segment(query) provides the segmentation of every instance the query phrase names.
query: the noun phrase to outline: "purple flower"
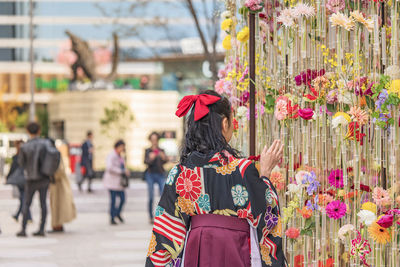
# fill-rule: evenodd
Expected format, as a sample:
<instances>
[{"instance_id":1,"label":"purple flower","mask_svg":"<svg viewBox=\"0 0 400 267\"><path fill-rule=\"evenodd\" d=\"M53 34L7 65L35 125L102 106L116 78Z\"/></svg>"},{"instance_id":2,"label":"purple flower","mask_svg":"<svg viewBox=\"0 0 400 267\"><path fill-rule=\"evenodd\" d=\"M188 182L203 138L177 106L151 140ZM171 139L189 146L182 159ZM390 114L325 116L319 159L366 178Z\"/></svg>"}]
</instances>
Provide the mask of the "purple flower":
<instances>
[{"instance_id":1,"label":"purple flower","mask_svg":"<svg viewBox=\"0 0 400 267\"><path fill-rule=\"evenodd\" d=\"M312 171L308 176L307 174L303 180L302 179L302 184L308 184L306 191L307 191L308 195L312 196L314 192L318 191L318 188L320 185L319 181L316 178L316 174Z\"/></svg>"},{"instance_id":2,"label":"purple flower","mask_svg":"<svg viewBox=\"0 0 400 267\"><path fill-rule=\"evenodd\" d=\"M272 213L272 207L270 206L268 206L266 210L265 216L264 220L265 220L267 230L271 231L277 224L278 222L278 217L276 215Z\"/></svg>"},{"instance_id":3,"label":"purple flower","mask_svg":"<svg viewBox=\"0 0 400 267\"><path fill-rule=\"evenodd\" d=\"M306 206L311 210L313 211L318 210L319 210L319 205L318 207L319 198L317 194L314 198L314 202L313 204L311 200L307 200Z\"/></svg>"}]
</instances>

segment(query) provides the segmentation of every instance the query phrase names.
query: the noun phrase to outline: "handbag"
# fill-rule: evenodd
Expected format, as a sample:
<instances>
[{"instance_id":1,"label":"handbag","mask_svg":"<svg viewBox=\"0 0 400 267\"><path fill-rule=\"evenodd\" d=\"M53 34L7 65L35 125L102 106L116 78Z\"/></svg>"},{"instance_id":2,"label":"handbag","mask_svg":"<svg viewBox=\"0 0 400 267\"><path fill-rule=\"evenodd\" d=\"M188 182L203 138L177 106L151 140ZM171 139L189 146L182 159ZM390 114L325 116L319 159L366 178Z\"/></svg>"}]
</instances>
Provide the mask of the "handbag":
<instances>
[{"instance_id":1,"label":"handbag","mask_svg":"<svg viewBox=\"0 0 400 267\"><path fill-rule=\"evenodd\" d=\"M129 179L128 177L124 172L121 177L121 182L120 182L122 187L126 188L129 187Z\"/></svg>"},{"instance_id":2,"label":"handbag","mask_svg":"<svg viewBox=\"0 0 400 267\"><path fill-rule=\"evenodd\" d=\"M20 167L16 169L15 170L12 174L11 174L7 180L6 184L14 185L19 187L23 187L24 186L26 181L25 178L23 169Z\"/></svg>"}]
</instances>

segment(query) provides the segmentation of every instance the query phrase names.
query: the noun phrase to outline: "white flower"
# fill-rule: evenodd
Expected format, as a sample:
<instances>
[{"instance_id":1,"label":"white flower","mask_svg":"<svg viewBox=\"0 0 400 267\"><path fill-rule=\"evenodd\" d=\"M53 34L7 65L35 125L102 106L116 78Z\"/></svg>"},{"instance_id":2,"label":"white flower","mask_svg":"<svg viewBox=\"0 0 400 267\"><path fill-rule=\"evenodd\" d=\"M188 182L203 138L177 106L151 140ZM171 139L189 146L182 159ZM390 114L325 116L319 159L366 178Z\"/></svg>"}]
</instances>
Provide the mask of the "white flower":
<instances>
[{"instance_id":1,"label":"white flower","mask_svg":"<svg viewBox=\"0 0 400 267\"><path fill-rule=\"evenodd\" d=\"M307 4L301 3L299 3L293 8L292 13L292 14L294 18L298 18L302 16L304 16L307 18L308 18L315 15L315 8Z\"/></svg>"},{"instance_id":2,"label":"white flower","mask_svg":"<svg viewBox=\"0 0 400 267\"><path fill-rule=\"evenodd\" d=\"M393 80L400 79L400 67L396 65L392 65L388 67L385 70L385 75L390 76L391 79Z\"/></svg>"},{"instance_id":3,"label":"white flower","mask_svg":"<svg viewBox=\"0 0 400 267\"><path fill-rule=\"evenodd\" d=\"M345 104L350 105L353 103L352 94L348 91L341 91L340 93L339 91L338 98L338 102L341 103Z\"/></svg>"},{"instance_id":4,"label":"white flower","mask_svg":"<svg viewBox=\"0 0 400 267\"><path fill-rule=\"evenodd\" d=\"M367 226L369 226L377 219L375 214L372 212L368 210L361 210L357 215L360 219L361 222Z\"/></svg>"},{"instance_id":5,"label":"white flower","mask_svg":"<svg viewBox=\"0 0 400 267\"><path fill-rule=\"evenodd\" d=\"M221 19L228 19L232 17L232 15L230 11L225 11L221 13Z\"/></svg>"},{"instance_id":6,"label":"white flower","mask_svg":"<svg viewBox=\"0 0 400 267\"><path fill-rule=\"evenodd\" d=\"M247 107L243 106L239 106L241 107L238 107L237 112L237 116L239 119L243 118L247 116L247 109L248 111Z\"/></svg>"},{"instance_id":7,"label":"white flower","mask_svg":"<svg viewBox=\"0 0 400 267\"><path fill-rule=\"evenodd\" d=\"M299 185L294 184L290 184L289 183L288 188L287 194L295 194L299 196L301 195L301 191L302 187Z\"/></svg>"},{"instance_id":8,"label":"white flower","mask_svg":"<svg viewBox=\"0 0 400 267\"><path fill-rule=\"evenodd\" d=\"M281 23L286 27L290 27L294 25L293 9L292 8L288 8L283 10L282 11L278 18L277 17L277 21Z\"/></svg>"},{"instance_id":9,"label":"white flower","mask_svg":"<svg viewBox=\"0 0 400 267\"><path fill-rule=\"evenodd\" d=\"M343 244L344 242L345 244L346 239L345 241L346 235L350 232L351 232L355 230L355 227L351 224L347 224L343 226L339 229L338 234L339 237Z\"/></svg>"},{"instance_id":10,"label":"white flower","mask_svg":"<svg viewBox=\"0 0 400 267\"><path fill-rule=\"evenodd\" d=\"M346 126L348 125L348 121L343 117L345 116L338 116L332 119L332 128L335 129L339 126Z\"/></svg>"}]
</instances>

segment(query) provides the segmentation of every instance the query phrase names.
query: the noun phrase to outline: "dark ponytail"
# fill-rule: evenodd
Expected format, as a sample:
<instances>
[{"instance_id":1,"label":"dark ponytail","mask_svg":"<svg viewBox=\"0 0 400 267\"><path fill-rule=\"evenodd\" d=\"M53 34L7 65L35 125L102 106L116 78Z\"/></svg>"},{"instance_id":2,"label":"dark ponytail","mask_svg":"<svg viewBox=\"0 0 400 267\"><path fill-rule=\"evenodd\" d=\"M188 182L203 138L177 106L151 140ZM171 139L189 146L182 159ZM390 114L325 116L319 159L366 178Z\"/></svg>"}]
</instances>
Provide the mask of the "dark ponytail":
<instances>
[{"instance_id":1,"label":"dark ponytail","mask_svg":"<svg viewBox=\"0 0 400 267\"><path fill-rule=\"evenodd\" d=\"M205 91L200 93L217 96L221 98L220 100L213 104L209 105L209 113L198 121L194 121L194 109L193 107L187 120L187 129L181 155L180 162L183 163L192 152L196 151L204 154L208 154L214 152L222 152L224 149L235 157L239 157L239 152L231 147L223 136L221 126L222 128L222 120L226 117L229 121L229 123L234 123L230 120L232 111L230 103L228 99L211 90ZM225 155L221 155L226 159Z\"/></svg>"}]
</instances>

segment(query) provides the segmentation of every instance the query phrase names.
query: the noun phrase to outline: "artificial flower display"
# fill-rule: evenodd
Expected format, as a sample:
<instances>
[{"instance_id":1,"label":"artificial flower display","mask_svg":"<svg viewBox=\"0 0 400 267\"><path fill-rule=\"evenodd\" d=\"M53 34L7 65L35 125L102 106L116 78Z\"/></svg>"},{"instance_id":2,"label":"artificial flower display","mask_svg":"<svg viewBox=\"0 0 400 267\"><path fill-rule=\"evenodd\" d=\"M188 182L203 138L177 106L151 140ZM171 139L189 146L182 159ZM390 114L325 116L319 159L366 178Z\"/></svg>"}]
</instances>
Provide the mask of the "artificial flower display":
<instances>
[{"instance_id":1,"label":"artificial flower display","mask_svg":"<svg viewBox=\"0 0 400 267\"><path fill-rule=\"evenodd\" d=\"M234 113L232 146L243 151L250 151L251 121L255 122L255 155L243 155L256 162L263 148L274 140L279 138L285 145L283 159L268 177L280 200L282 213L280 218L267 217L261 219L272 228L278 220L282 222L280 232L285 240L283 248L289 266L397 266L400 261L400 253L394 253L400 246L400 53L398 41L400 37L400 1L362 0L358 1L332 0L317 1L289 0L264 1L260 0L224 0L226 10L221 13L221 29L227 36L222 38L225 51L225 66L220 68L218 79L214 85L215 90L225 95L233 104ZM273 258L270 247L261 247L260 256L268 262ZM240 190L235 190L235 204L240 205L245 197ZM191 206L184 205L183 198L181 207L191 213ZM255 117L249 116L253 107L255 111ZM264 197L268 200L272 197L268 194ZM180 194L185 198L183 189ZM254 25L254 31L249 30Z\"/></svg>"}]
</instances>

